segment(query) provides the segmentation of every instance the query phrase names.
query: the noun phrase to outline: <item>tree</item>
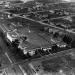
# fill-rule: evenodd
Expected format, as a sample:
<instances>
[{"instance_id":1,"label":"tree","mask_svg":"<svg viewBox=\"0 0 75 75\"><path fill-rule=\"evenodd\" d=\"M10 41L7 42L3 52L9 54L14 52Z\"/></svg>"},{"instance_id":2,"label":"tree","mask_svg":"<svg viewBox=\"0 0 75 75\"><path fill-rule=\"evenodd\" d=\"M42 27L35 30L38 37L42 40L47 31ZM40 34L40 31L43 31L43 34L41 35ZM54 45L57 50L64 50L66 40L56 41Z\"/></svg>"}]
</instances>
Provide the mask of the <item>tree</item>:
<instances>
[{"instance_id":1,"label":"tree","mask_svg":"<svg viewBox=\"0 0 75 75\"><path fill-rule=\"evenodd\" d=\"M75 41L74 39L71 43L71 47L74 48L75 48Z\"/></svg>"},{"instance_id":2,"label":"tree","mask_svg":"<svg viewBox=\"0 0 75 75\"><path fill-rule=\"evenodd\" d=\"M58 52L58 47L55 43L52 47L52 52L50 53L54 53Z\"/></svg>"},{"instance_id":3,"label":"tree","mask_svg":"<svg viewBox=\"0 0 75 75\"><path fill-rule=\"evenodd\" d=\"M59 35L58 31L57 33L56 31L53 36L55 38L57 38Z\"/></svg>"},{"instance_id":4,"label":"tree","mask_svg":"<svg viewBox=\"0 0 75 75\"><path fill-rule=\"evenodd\" d=\"M16 40L12 42L12 46L16 48L18 48L19 42L17 38Z\"/></svg>"},{"instance_id":5,"label":"tree","mask_svg":"<svg viewBox=\"0 0 75 75\"><path fill-rule=\"evenodd\" d=\"M68 44L70 44L72 40L72 38L70 36L66 35L64 35L63 39L63 43L64 42Z\"/></svg>"}]
</instances>

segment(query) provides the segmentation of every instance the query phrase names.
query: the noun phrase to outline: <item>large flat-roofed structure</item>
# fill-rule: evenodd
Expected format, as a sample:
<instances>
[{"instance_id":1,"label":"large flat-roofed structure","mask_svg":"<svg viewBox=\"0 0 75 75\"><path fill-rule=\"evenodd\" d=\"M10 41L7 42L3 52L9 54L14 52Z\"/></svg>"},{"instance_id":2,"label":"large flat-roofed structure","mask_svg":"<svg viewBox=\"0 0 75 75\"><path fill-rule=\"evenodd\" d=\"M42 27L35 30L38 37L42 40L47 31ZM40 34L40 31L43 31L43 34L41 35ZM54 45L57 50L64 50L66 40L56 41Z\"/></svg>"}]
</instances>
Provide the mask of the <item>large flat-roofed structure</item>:
<instances>
[{"instance_id":1,"label":"large flat-roofed structure","mask_svg":"<svg viewBox=\"0 0 75 75\"><path fill-rule=\"evenodd\" d=\"M75 36L75 4L74 2L70 2L71 0L32 0L20 0L22 1L16 0L1 0L5 2L0 3L0 54L1 56L1 48L2 50L3 58L2 60L0 55L0 69L4 69L3 70L5 71L6 75L68 75L73 73L75 75ZM2 63L4 64L1 65L1 62ZM1 74L1 70L0 70L0 74ZM23 1L25 2L20 2ZM1 67L2 66L4 67Z\"/></svg>"},{"instance_id":2,"label":"large flat-roofed structure","mask_svg":"<svg viewBox=\"0 0 75 75\"><path fill-rule=\"evenodd\" d=\"M41 6L41 3L35 2L33 3L35 4L31 4L33 6L26 7L28 10L27 9L25 13L25 8L24 10L26 3L23 3L23 4L22 8L14 6L12 10L9 7L9 9L4 11L4 15L5 14L7 13L6 17L2 16L4 18L0 20L4 21L2 23L2 27L7 36L5 37L12 43L13 41L14 43L16 39L18 40L19 44L18 43L18 48L19 48L25 52L25 51L29 52L27 51L33 51L37 49L43 49L41 48L48 49L52 47L52 45L57 44L57 46L61 47L65 47L68 45L61 39L64 37L60 37L59 34L61 35L66 34L67 34L67 32L66 28L68 28L68 25L67 26L65 25L67 21L67 25L69 21L70 20L64 20L65 22L62 23L63 20L62 19L68 18L66 17L69 16L68 6L71 4L69 3L61 3L61 6L60 3L55 4L54 3L52 7L54 7L54 9L53 9L49 7L51 6L49 2L48 6L46 5L45 4L46 8L45 8L43 4ZM61 19L62 21L60 23L56 23L55 20L56 20L60 21L57 19ZM55 33L56 33L58 34L54 36ZM65 6L67 10L63 10L65 9ZM61 9L57 8L60 7L61 7ZM20 13L15 13L18 12ZM28 4L30 5L30 3ZM58 7L55 7L56 6ZM64 34L61 34L62 33ZM55 38L56 37L58 38Z\"/></svg>"}]
</instances>

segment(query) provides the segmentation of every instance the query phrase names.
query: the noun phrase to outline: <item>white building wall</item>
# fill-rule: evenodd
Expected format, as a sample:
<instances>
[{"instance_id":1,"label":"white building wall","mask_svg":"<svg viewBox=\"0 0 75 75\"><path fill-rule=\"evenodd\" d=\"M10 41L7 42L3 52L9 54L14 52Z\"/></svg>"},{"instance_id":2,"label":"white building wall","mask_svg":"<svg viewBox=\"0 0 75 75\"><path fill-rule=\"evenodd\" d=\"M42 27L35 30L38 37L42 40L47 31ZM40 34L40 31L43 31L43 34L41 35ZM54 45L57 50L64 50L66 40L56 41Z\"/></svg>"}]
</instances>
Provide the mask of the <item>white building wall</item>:
<instances>
[{"instance_id":1,"label":"white building wall","mask_svg":"<svg viewBox=\"0 0 75 75\"><path fill-rule=\"evenodd\" d=\"M75 2L75 0L61 0L64 1L71 2Z\"/></svg>"},{"instance_id":2,"label":"white building wall","mask_svg":"<svg viewBox=\"0 0 75 75\"><path fill-rule=\"evenodd\" d=\"M33 0L20 0L23 1L25 3L29 1L35 1Z\"/></svg>"}]
</instances>

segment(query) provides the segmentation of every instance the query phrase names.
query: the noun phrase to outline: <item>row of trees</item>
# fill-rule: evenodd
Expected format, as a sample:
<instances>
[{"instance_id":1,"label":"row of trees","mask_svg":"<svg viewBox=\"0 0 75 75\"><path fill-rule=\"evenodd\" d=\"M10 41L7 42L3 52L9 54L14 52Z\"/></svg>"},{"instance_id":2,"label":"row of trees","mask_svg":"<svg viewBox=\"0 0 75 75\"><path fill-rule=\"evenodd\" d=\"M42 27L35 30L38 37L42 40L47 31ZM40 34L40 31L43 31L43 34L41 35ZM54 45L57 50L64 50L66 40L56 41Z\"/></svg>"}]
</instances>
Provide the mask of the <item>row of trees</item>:
<instances>
[{"instance_id":1,"label":"row of trees","mask_svg":"<svg viewBox=\"0 0 75 75\"><path fill-rule=\"evenodd\" d=\"M63 41L67 44L71 46L71 48L75 48L75 40L74 40L70 37L72 36L66 35L63 37Z\"/></svg>"}]
</instances>

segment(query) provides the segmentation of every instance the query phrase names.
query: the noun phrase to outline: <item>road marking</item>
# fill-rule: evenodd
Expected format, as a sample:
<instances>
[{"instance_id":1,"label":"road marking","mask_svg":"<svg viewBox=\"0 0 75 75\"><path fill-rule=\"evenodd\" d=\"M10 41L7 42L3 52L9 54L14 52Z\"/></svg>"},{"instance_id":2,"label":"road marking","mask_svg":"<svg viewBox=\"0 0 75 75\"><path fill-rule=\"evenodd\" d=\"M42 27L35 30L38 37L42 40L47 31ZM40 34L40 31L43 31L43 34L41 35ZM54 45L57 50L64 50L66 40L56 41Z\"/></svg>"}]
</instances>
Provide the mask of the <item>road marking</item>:
<instances>
[{"instance_id":1,"label":"road marking","mask_svg":"<svg viewBox=\"0 0 75 75\"><path fill-rule=\"evenodd\" d=\"M4 68L5 75L9 75L8 74Z\"/></svg>"},{"instance_id":2,"label":"road marking","mask_svg":"<svg viewBox=\"0 0 75 75\"><path fill-rule=\"evenodd\" d=\"M24 75L28 75L27 74L21 66L19 65L20 70L22 71Z\"/></svg>"},{"instance_id":3,"label":"road marking","mask_svg":"<svg viewBox=\"0 0 75 75\"><path fill-rule=\"evenodd\" d=\"M13 63L9 56L8 55L6 51L5 54L9 60L11 64L12 63Z\"/></svg>"},{"instance_id":4,"label":"road marking","mask_svg":"<svg viewBox=\"0 0 75 75\"><path fill-rule=\"evenodd\" d=\"M0 24L0 28L3 30L4 34L6 32Z\"/></svg>"}]
</instances>

